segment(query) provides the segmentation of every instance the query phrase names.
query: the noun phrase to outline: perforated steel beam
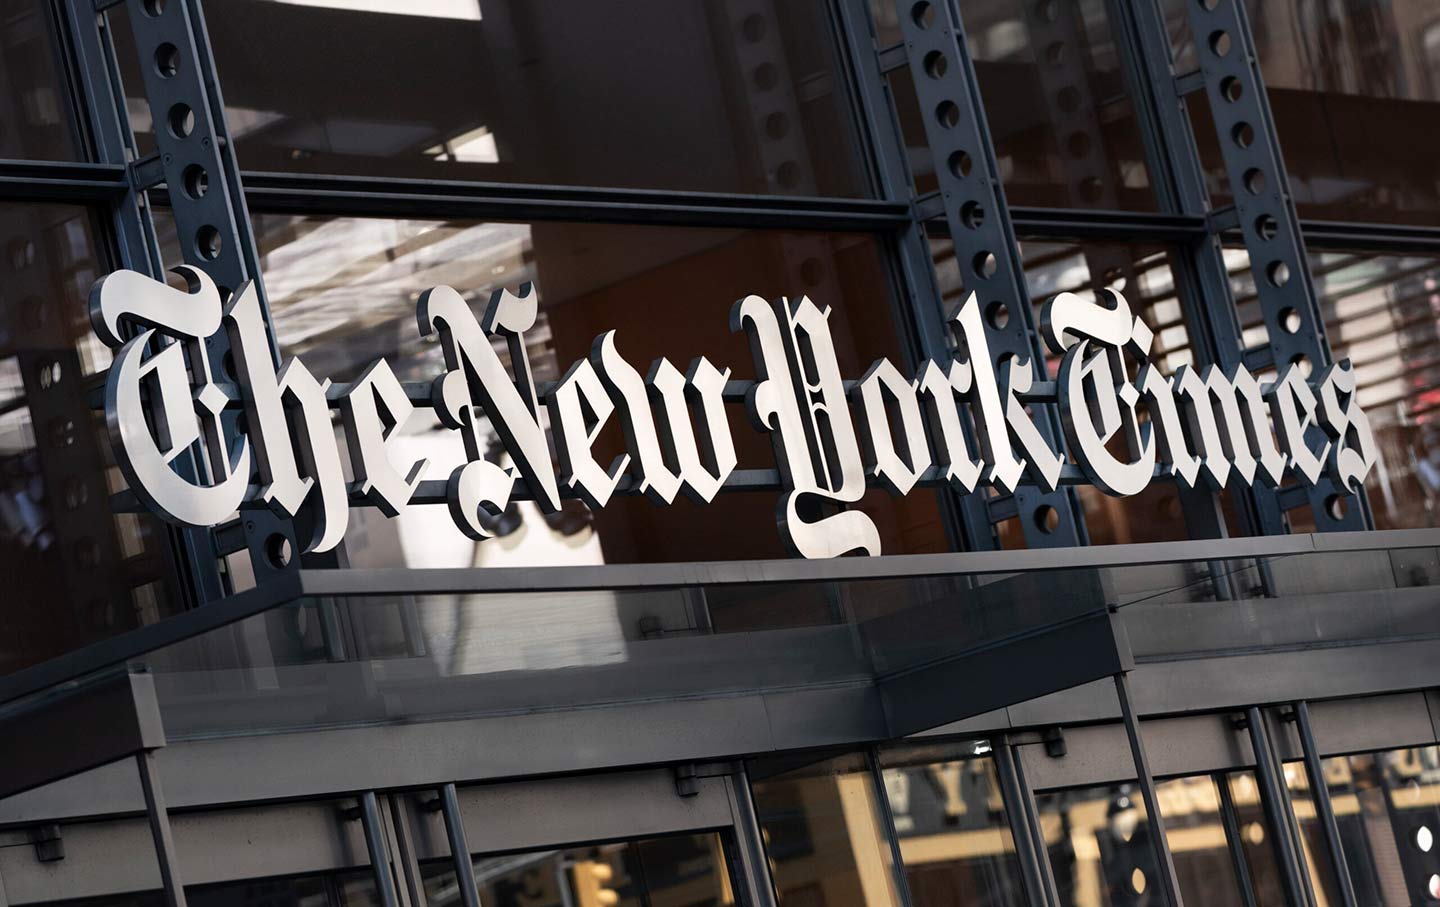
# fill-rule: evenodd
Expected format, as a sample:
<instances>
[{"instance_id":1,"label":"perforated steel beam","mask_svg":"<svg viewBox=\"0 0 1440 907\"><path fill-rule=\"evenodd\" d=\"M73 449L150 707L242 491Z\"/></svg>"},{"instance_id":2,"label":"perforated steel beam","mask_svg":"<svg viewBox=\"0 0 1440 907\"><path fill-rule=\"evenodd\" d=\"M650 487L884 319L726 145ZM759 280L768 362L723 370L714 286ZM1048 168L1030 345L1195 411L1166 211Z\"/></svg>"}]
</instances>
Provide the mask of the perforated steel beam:
<instances>
[{"instance_id":1,"label":"perforated steel beam","mask_svg":"<svg viewBox=\"0 0 1440 907\"><path fill-rule=\"evenodd\" d=\"M1268 100L1245 11L1240 0L1183 0L1233 197L1233 213L1249 255L1268 339L1266 346L1241 352L1253 369L1269 365L1280 371L1292 366L1319 372L1333 361ZM1364 495L1351 493L1327 479L1299 493L1278 494L1282 510L1309 504L1320 531L1365 529L1372 525ZM1214 223L1228 221L1227 212L1217 212Z\"/></svg>"},{"instance_id":2,"label":"perforated steel beam","mask_svg":"<svg viewBox=\"0 0 1440 907\"><path fill-rule=\"evenodd\" d=\"M157 151L155 160L139 162L134 171L146 184L154 173L166 184L184 261L210 275L224 296L250 279L256 280L268 325L268 309L259 277L252 236L238 171L224 121L223 107L198 0L125 0L124 4L144 83L144 94L151 113ZM242 524L252 568L258 583L299 568L295 530L291 523L266 510L245 513ZM233 362L227 360L228 341L219 335L207 343L213 374L233 381ZM272 354L278 367L280 357L272 334Z\"/></svg>"},{"instance_id":3,"label":"perforated steel beam","mask_svg":"<svg viewBox=\"0 0 1440 907\"><path fill-rule=\"evenodd\" d=\"M1017 246L958 6L951 0L896 0L910 69L948 225L967 292L977 292L984 312L987 341L998 363L1012 357L1029 363L1038 381L1048 380ZM1063 489L1048 493L1026 485L1007 500L993 499L991 518L1018 516L1028 548L1084 544L1085 535L1079 509L1070 493ZM1060 451L1061 429L1053 406L1036 407L1036 424L1049 446Z\"/></svg>"}]
</instances>

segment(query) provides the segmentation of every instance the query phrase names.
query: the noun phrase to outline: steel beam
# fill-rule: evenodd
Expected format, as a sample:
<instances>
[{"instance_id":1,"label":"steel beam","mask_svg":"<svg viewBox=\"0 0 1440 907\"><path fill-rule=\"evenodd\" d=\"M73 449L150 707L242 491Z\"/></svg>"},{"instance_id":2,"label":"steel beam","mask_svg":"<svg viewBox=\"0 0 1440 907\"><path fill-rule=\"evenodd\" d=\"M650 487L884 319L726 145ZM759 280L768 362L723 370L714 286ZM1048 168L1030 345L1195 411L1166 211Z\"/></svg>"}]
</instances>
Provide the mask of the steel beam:
<instances>
[{"instance_id":1,"label":"steel beam","mask_svg":"<svg viewBox=\"0 0 1440 907\"><path fill-rule=\"evenodd\" d=\"M1199 60L1223 161L1232 190L1234 212L1251 264L1268 339L1264 349L1266 362L1281 372L1290 367L1321 371L1333 362L1281 151L1245 9L1241 0L1185 0L1184 6ZM1356 494L1337 486L1328 477L1295 499L1309 504L1318 530L1327 531L1363 529L1374 525L1363 493Z\"/></svg>"},{"instance_id":2,"label":"steel beam","mask_svg":"<svg viewBox=\"0 0 1440 907\"><path fill-rule=\"evenodd\" d=\"M1008 360L1033 372L1037 380L1048 380L1023 270L958 5L954 0L896 0L911 73L957 259L962 268L965 290L979 295L988 343L998 363ZM1080 508L1066 488L1046 493L1033 486L1022 486L1013 497L1013 512L1019 517L1027 548L1071 546L1086 542ZM1049 445L1058 451L1062 432L1054 407L1036 407L1036 425Z\"/></svg>"},{"instance_id":3,"label":"steel beam","mask_svg":"<svg viewBox=\"0 0 1440 907\"><path fill-rule=\"evenodd\" d=\"M226 297L249 280L255 281L268 325L268 308L255 259L254 241L244 203L243 190L224 118L224 106L215 77L199 0L174 0L162 4L146 0L124 0L144 83L144 92L151 114L161 174L167 187L184 262L207 273ZM254 511L243 523L254 576L261 583L300 568L294 526L269 511ZM206 345L214 375L230 377L227 367L228 340L219 335ZM272 356L278 368L281 359L271 331Z\"/></svg>"}]
</instances>

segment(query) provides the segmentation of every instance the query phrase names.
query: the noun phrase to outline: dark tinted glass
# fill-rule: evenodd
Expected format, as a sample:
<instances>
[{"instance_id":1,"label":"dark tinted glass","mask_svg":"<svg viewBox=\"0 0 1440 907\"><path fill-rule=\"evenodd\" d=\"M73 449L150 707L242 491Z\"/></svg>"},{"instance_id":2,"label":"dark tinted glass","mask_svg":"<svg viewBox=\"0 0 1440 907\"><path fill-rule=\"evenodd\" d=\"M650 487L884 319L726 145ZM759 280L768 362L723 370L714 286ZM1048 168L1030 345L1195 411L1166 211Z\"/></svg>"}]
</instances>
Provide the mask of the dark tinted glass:
<instances>
[{"instance_id":1,"label":"dark tinted glass","mask_svg":"<svg viewBox=\"0 0 1440 907\"><path fill-rule=\"evenodd\" d=\"M981 740L945 746L887 752L882 757L885 791L895 826L912 902L918 907L957 907L980 903L994 907L1021 907L1027 903L1015 847L989 744Z\"/></svg>"},{"instance_id":2,"label":"dark tinted glass","mask_svg":"<svg viewBox=\"0 0 1440 907\"><path fill-rule=\"evenodd\" d=\"M895 885L891 848L888 843L872 774L862 756L845 756L773 774L763 762L752 767L752 792L780 907L897 907L900 901Z\"/></svg>"},{"instance_id":3,"label":"dark tinted glass","mask_svg":"<svg viewBox=\"0 0 1440 907\"><path fill-rule=\"evenodd\" d=\"M0 109L0 158L27 159L75 160L81 153L76 144L68 91L57 64L59 58L45 4L36 0L12 0L0 8Z\"/></svg>"},{"instance_id":4,"label":"dark tinted glass","mask_svg":"<svg viewBox=\"0 0 1440 907\"><path fill-rule=\"evenodd\" d=\"M487 907L732 907L736 902L720 836L715 833L670 836L573 848L473 858L472 863L481 903ZM421 869L427 907L456 907L462 903L451 859L423 863Z\"/></svg>"},{"instance_id":5,"label":"dark tinted glass","mask_svg":"<svg viewBox=\"0 0 1440 907\"><path fill-rule=\"evenodd\" d=\"M1359 903L1395 907L1440 901L1440 799L1436 795L1440 772L1440 748L1430 746L1330 758L1323 761L1323 772L1334 810L1349 875ZM1304 829L1316 823L1301 810L1309 800L1298 778L1292 784L1292 803ZM1329 873L1311 877L1332 904L1341 898ZM1314 856L1307 851L1314 872Z\"/></svg>"},{"instance_id":6,"label":"dark tinted glass","mask_svg":"<svg viewBox=\"0 0 1440 907\"><path fill-rule=\"evenodd\" d=\"M0 246L4 251L0 289L0 573L7 587L0 599L0 674L166 616L172 610L172 592L166 585L167 534L158 522L141 515L112 513L108 497L124 484L109 457L102 418L87 404L86 389L109 363L109 352L91 334L85 306L90 286L102 274L90 211L64 205L0 205Z\"/></svg>"},{"instance_id":7,"label":"dark tinted glass","mask_svg":"<svg viewBox=\"0 0 1440 907\"><path fill-rule=\"evenodd\" d=\"M1440 3L1435 0L1365 0L1353 3L1315 3L1308 0L1247 1L1251 24L1297 206L1302 217L1433 224L1440 209L1440 182L1435 181L1433 121L1440 106Z\"/></svg>"},{"instance_id":8,"label":"dark tinted glass","mask_svg":"<svg viewBox=\"0 0 1440 907\"><path fill-rule=\"evenodd\" d=\"M1440 525L1440 291L1440 255L1393 255L1340 251L1312 251L1309 260L1332 354L1337 361L1349 359L1355 371L1358 397L1374 433L1380 459L1365 483L1377 529L1422 528ZM1254 288L1254 277L1245 250L1227 248L1225 252L1247 348L1266 345L1270 339ZM1308 510L1289 513L1294 531L1310 531Z\"/></svg>"},{"instance_id":9,"label":"dark tinted glass","mask_svg":"<svg viewBox=\"0 0 1440 907\"><path fill-rule=\"evenodd\" d=\"M663 355L682 369L701 354L737 379L754 379L755 371L747 338L728 329L732 303L750 293L773 299L804 289L819 304L828 305L842 375L856 379L880 356L908 369L893 324L889 287L877 241L863 235L546 223L530 224L303 217L259 215L254 219L277 334L286 355L300 355L315 373L339 381L352 379L375 358L387 358L402 381L430 381L444 370L440 347L419 338L414 305L419 293L438 284L450 285L483 305L493 288L537 282L540 316L527 338L536 381L557 381L573 362L588 355L596 335L615 328L617 349L642 371ZM365 565L453 566L696 560L784 556L774 518L778 491L720 493L710 505L695 505L682 497L665 507L636 496L617 496L595 513L577 504L558 515L543 516L531 504L521 503L505 525L513 532L478 547L459 533L444 506L414 506L392 521L373 511L355 511L349 543L352 564ZM887 553L941 551L945 544L935 495L918 488L902 499L875 489L859 506L875 517ZM405 429L405 453L431 458L430 478L442 478L465 459L459 433L438 428L429 409L418 412ZM774 468L770 437L750 426L741 405L728 407L740 468ZM624 447L618 418L611 418L598 442L596 459L608 464Z\"/></svg>"},{"instance_id":10,"label":"dark tinted glass","mask_svg":"<svg viewBox=\"0 0 1440 907\"><path fill-rule=\"evenodd\" d=\"M1053 207L1147 210L1155 207L1138 129L1102 0L1059 0L1055 2L1015 2L1011 0L976 0L960 4L1007 198L1011 204Z\"/></svg>"},{"instance_id":11,"label":"dark tinted glass","mask_svg":"<svg viewBox=\"0 0 1440 907\"><path fill-rule=\"evenodd\" d=\"M802 0L756 6L732 0L573 0L539 3L522 0L381 0L347 4L328 0L227 0L206 5L206 13L239 162L244 169L783 195L861 195L866 193L835 67L825 4Z\"/></svg>"}]
</instances>

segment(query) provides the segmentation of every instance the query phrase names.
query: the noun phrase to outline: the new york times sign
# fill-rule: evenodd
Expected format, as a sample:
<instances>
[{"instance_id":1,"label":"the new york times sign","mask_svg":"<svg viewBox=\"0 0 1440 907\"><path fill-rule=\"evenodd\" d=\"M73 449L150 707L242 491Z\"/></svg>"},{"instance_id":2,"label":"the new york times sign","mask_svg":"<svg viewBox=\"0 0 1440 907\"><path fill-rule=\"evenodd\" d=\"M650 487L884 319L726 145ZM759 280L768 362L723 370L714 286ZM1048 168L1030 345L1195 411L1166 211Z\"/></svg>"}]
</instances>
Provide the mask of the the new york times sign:
<instances>
[{"instance_id":1,"label":"the new york times sign","mask_svg":"<svg viewBox=\"0 0 1440 907\"><path fill-rule=\"evenodd\" d=\"M808 558L882 552L877 528L865 513L842 506L859 500L872 479L896 495L907 495L922 479L968 493L987 483L1009 492L1023 482L1054 490L1069 460L1094 484L1112 495L1135 495L1157 477L1214 489L1237 483L1279 486L1289 474L1312 485L1327 473L1343 487L1358 488L1377 457L1348 362L1331 366L1309 381L1291 364L1264 385L1246 369L1182 368L1167 378L1147 361L1152 334L1116 291L1090 299L1066 292L1044 304L1042 339L1062 360L1055 389L1068 451L1049 446L1023 403L1034 382L1034 363L1012 359L999 368L988 347L978 302L973 295L949 318L958 351L948 362L926 361L912 377L882 358L849 386L840 374L825 309L808 300L742 298L731 309L730 329L748 334L758 377L746 399L751 425L772 438L783 492L776 509L779 532L793 553ZM266 507L287 518L309 508L307 551L326 551L342 541L352 500L368 502L393 517L410 503L430 464L394 461L388 440L415 406L386 362L378 359L348 389L333 388L295 359L275 369L255 288L247 283L224 302L203 272L182 267L189 293L126 270L109 275L91 291L91 320L98 336L117 351L107 379L106 414L116 456L134 494L163 519L190 526L213 526L243 507ZM738 463L722 396L731 372L700 357L684 371L662 358L643 371L621 355L614 331L597 337L590 352L541 396L530 374L523 335L536 322L536 293L497 291L479 318L456 290L437 286L417 302L418 331L442 344L447 371L435 378L428 399L444 426L462 433L469 461L445 477L448 507L459 529L475 539L486 538L481 516L503 512L522 481L541 510L556 511L569 492L600 509L622 485L665 507L682 494L703 504L722 492ZM216 382L206 352L207 337L226 332L237 372L235 382ZM608 465L597 461L591 446L612 419L622 426L627 453ZM347 482L331 419L332 406L341 412L353 482ZM513 467L483 459L491 430L500 437ZM221 413L235 404L245 409L244 432L225 431ZM491 345L497 336L508 340L509 368Z\"/></svg>"}]
</instances>

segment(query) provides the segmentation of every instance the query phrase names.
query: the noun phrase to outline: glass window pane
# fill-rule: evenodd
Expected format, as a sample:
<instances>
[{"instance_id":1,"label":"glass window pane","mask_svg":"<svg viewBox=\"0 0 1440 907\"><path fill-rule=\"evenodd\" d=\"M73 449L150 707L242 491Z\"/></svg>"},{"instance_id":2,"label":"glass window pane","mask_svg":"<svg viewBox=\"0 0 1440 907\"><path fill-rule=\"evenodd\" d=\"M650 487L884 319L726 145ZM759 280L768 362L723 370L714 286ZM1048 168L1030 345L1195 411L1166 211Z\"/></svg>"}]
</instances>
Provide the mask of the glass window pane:
<instances>
[{"instance_id":1,"label":"glass window pane","mask_svg":"<svg viewBox=\"0 0 1440 907\"><path fill-rule=\"evenodd\" d=\"M982 904L997 907L1017 907L1027 904L1017 854L988 742L970 741L943 747L887 751L882 757L885 791L895 825L912 902L918 907L959 907Z\"/></svg>"},{"instance_id":2,"label":"glass window pane","mask_svg":"<svg viewBox=\"0 0 1440 907\"><path fill-rule=\"evenodd\" d=\"M1391 907L1432 902L1437 894L1430 888L1434 876L1440 872L1440 855L1436 839L1440 832L1440 748L1429 746L1324 759L1323 770L1335 814L1349 875L1359 903ZM1312 874L1312 884L1318 884L1332 904L1339 898L1322 839L1311 840L1318 832L1305 776L1298 764L1290 776L1292 803L1307 839L1307 858ZM1320 854L1320 867L1315 865L1315 855Z\"/></svg>"},{"instance_id":3,"label":"glass window pane","mask_svg":"<svg viewBox=\"0 0 1440 907\"><path fill-rule=\"evenodd\" d=\"M481 905L488 907L727 907L736 901L720 835L711 832L607 843L575 848L474 857L472 862ZM458 907L462 902L450 858L422 862L422 878L428 907Z\"/></svg>"},{"instance_id":4,"label":"glass window pane","mask_svg":"<svg viewBox=\"0 0 1440 907\"><path fill-rule=\"evenodd\" d=\"M857 753L773 774L765 763L752 764L752 791L780 907L898 907L892 853L886 837L873 780L863 757Z\"/></svg>"},{"instance_id":5,"label":"glass window pane","mask_svg":"<svg viewBox=\"0 0 1440 907\"><path fill-rule=\"evenodd\" d=\"M1435 0L1402 0L1398 2L1314 3L1307 0L1247 1L1251 25L1296 202L1302 217L1330 220L1359 220L1431 224L1440 208L1440 185L1434 178L1432 123L1440 96L1440 3Z\"/></svg>"},{"instance_id":6,"label":"glass window pane","mask_svg":"<svg viewBox=\"0 0 1440 907\"><path fill-rule=\"evenodd\" d=\"M1134 110L1127 91L1103 0L1045 3L1017 3L1012 0L979 0L960 4L1008 202L1012 204L1050 207L1149 210L1155 206Z\"/></svg>"},{"instance_id":7,"label":"glass window pane","mask_svg":"<svg viewBox=\"0 0 1440 907\"><path fill-rule=\"evenodd\" d=\"M1330 345L1336 360L1350 359L1355 371L1358 400L1368 416L1379 452L1379 461L1365 484L1377 529L1420 528L1440 525L1440 372L1440 256L1390 255L1328 251L1310 253L1310 263Z\"/></svg>"},{"instance_id":8,"label":"glass window pane","mask_svg":"<svg viewBox=\"0 0 1440 907\"><path fill-rule=\"evenodd\" d=\"M77 145L69 94L58 63L60 58L45 5L37 0L11 0L0 13L0 158L21 159L76 160L82 152Z\"/></svg>"},{"instance_id":9,"label":"glass window pane","mask_svg":"<svg viewBox=\"0 0 1440 907\"><path fill-rule=\"evenodd\" d=\"M858 196L868 193L834 56L825 3L807 0L752 7L741 2L690 0L531 2L524 0L450 0L355 2L344 0L228 0L207 5L206 14L239 162L248 170L769 194Z\"/></svg>"},{"instance_id":10,"label":"glass window pane","mask_svg":"<svg viewBox=\"0 0 1440 907\"><path fill-rule=\"evenodd\" d=\"M882 355L907 369L893 322L889 284L878 243L871 236L553 223L522 224L256 215L255 223L273 316L284 353L301 356L316 375L350 381L375 358L386 357L402 381L430 381L445 370L440 347L419 337L414 315L417 295L436 284L451 285L484 304L492 289L535 281L540 292L540 319L526 338L536 381L556 381L576 361L588 355L596 335L614 328L617 348L639 370L663 356L682 369L702 355L737 379L754 379L755 369L746 335L729 331L730 306L748 293L776 299L806 285L817 304L829 305L842 375L857 378ZM352 565L450 566L703 560L784 556L775 522L776 491L722 493L703 508L682 498L660 507L639 496L618 496L594 513L576 503L559 515L543 516L530 502L517 505L502 537L478 546L458 532L444 505L417 505L390 521L374 510L355 510L347 545ZM900 499L876 488L859 505L876 520L887 553L938 551L946 547L936 495L918 488ZM426 408L405 426L405 455L432 459L428 478L444 478L465 459L460 433L441 428ZM740 468L774 468L771 439L750 426L742 405L727 406ZM609 464L624 448L618 417L610 419L597 443L597 461Z\"/></svg>"},{"instance_id":11,"label":"glass window pane","mask_svg":"<svg viewBox=\"0 0 1440 907\"><path fill-rule=\"evenodd\" d=\"M124 486L109 454L103 420L87 403L86 389L110 361L109 352L91 333L86 307L90 286L104 272L90 210L72 206L0 204L0 243L8 270L0 292L0 451L0 574L10 583L0 605L0 675L169 615L178 600L169 584L167 531L159 521L144 515L111 512L110 495Z\"/></svg>"},{"instance_id":12,"label":"glass window pane","mask_svg":"<svg viewBox=\"0 0 1440 907\"><path fill-rule=\"evenodd\" d=\"M1182 896L1186 902L1216 907L1240 907L1244 906L1221 815L1220 792L1215 780L1208 774L1173 779L1157 783L1157 795L1166 827L1166 835Z\"/></svg>"},{"instance_id":13,"label":"glass window pane","mask_svg":"<svg viewBox=\"0 0 1440 907\"><path fill-rule=\"evenodd\" d=\"M1090 904L1137 905L1145 903L1144 894L1157 881L1149 825L1138 785L1129 783L1038 793L1036 799L1042 831L1062 904L1068 907Z\"/></svg>"}]
</instances>

